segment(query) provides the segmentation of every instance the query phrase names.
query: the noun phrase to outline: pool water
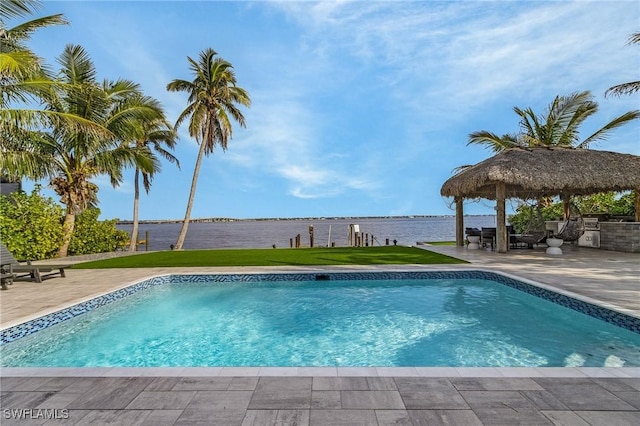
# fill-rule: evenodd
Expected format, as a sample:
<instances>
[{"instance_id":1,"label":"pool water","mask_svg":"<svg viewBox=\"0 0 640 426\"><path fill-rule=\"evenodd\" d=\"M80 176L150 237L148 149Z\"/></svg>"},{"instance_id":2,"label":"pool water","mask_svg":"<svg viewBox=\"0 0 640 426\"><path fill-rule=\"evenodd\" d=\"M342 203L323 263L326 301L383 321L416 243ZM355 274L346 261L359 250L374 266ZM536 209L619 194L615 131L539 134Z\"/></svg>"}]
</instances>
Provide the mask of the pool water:
<instances>
[{"instance_id":1,"label":"pool water","mask_svg":"<svg viewBox=\"0 0 640 426\"><path fill-rule=\"evenodd\" d=\"M1 349L1 366L409 366L640 366L640 334L608 323L493 281L484 279L404 279L400 280L268 282L171 282L149 288L84 314L3 345Z\"/></svg>"}]
</instances>

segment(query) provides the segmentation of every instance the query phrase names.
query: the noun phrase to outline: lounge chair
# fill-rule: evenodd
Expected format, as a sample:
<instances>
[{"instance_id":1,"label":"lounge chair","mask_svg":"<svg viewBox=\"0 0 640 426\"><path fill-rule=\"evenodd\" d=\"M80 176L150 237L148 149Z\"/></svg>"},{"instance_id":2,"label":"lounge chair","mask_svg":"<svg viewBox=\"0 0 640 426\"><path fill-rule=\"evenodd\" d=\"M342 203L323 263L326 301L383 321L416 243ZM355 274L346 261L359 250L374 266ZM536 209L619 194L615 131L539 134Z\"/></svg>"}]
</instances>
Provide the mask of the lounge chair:
<instances>
[{"instance_id":1,"label":"lounge chair","mask_svg":"<svg viewBox=\"0 0 640 426\"><path fill-rule=\"evenodd\" d=\"M7 273L3 271L5 270L1 270L0 277L0 286L2 290L6 290L8 289L7 284L12 284L15 277L15 274Z\"/></svg>"},{"instance_id":2,"label":"lounge chair","mask_svg":"<svg viewBox=\"0 0 640 426\"><path fill-rule=\"evenodd\" d=\"M24 277L28 276L36 282L41 283L43 277L60 274L61 277L65 277L64 269L71 267L73 265L67 264L57 264L35 265L28 261L27 260L25 265L17 261L4 245L3 243L0 243L0 267L2 268L3 274L10 274L14 278ZM43 275L43 272L48 273Z\"/></svg>"},{"instance_id":3,"label":"lounge chair","mask_svg":"<svg viewBox=\"0 0 640 426\"><path fill-rule=\"evenodd\" d=\"M496 228L492 228L482 227L481 230L481 247L485 248L489 247L494 250L495 241L497 233Z\"/></svg>"}]
</instances>

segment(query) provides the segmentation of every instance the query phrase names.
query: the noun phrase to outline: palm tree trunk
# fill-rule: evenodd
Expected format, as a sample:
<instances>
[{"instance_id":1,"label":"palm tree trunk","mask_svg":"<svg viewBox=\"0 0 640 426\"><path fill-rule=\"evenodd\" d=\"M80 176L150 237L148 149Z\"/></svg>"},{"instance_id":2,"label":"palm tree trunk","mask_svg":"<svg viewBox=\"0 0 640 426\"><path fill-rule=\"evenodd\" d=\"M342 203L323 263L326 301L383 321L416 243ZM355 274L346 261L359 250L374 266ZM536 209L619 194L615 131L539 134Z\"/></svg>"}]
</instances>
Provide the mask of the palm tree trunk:
<instances>
[{"instance_id":1,"label":"palm tree trunk","mask_svg":"<svg viewBox=\"0 0 640 426\"><path fill-rule=\"evenodd\" d=\"M75 215L71 212L69 207L67 207L67 211L65 217L63 225L63 242L58 252L57 257L66 257L68 253L68 250L73 233L75 224Z\"/></svg>"},{"instance_id":2,"label":"palm tree trunk","mask_svg":"<svg viewBox=\"0 0 640 426\"><path fill-rule=\"evenodd\" d=\"M205 147L205 143L201 141L200 147L195 166L192 181L191 188L186 210L184 219L179 236L174 249L181 250L185 240L190 219L191 212L194 200L196 189L199 172L201 166L201 162L204 154Z\"/></svg>"},{"instance_id":3,"label":"palm tree trunk","mask_svg":"<svg viewBox=\"0 0 640 426\"><path fill-rule=\"evenodd\" d=\"M133 223L131 237L130 241L129 252L135 252L137 247L138 225L138 219L139 197L139 169L136 167L134 175L134 194L133 217Z\"/></svg>"}]
</instances>

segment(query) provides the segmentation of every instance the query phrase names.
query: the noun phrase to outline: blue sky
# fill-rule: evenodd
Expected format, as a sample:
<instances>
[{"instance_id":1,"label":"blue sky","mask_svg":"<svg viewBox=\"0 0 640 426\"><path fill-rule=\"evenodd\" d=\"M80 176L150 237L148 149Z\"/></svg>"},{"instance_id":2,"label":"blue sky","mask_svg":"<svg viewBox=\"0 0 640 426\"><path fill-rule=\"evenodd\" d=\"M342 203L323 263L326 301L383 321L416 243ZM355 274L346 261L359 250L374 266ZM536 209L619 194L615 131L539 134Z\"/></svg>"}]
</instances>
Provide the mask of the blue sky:
<instances>
[{"instance_id":1,"label":"blue sky","mask_svg":"<svg viewBox=\"0 0 640 426\"><path fill-rule=\"evenodd\" d=\"M128 78L141 84L146 94L161 100L172 123L186 106L186 93L167 93L166 84L176 78L191 79L186 56L195 58L209 46L234 65L239 85L249 92L253 105L244 111L248 128L235 127L227 152L217 150L202 165L192 217L310 217L454 214L438 191L456 166L476 163L492 155L486 148L466 146L469 132L486 129L499 134L518 131L518 121L512 107L531 107L541 114L555 96L590 89L601 110L583 126L584 137L617 115L639 107L640 95L604 98L604 93L611 85L639 79L640 46L626 44L631 33L639 31L640 5L637 1L418 1L297 2L139 1L47 1L38 15L63 13L71 25L41 29L33 38L31 47L56 70L55 58L68 43L83 45L94 60L100 78ZM181 171L167 162L154 180L150 194L141 196L140 219L183 218L198 147L183 125L175 154L181 162ZM102 218L132 218L132 171L120 187L112 189L106 176L97 180ZM594 148L640 155L640 121L619 130ZM492 202L467 203L466 214L493 214Z\"/></svg>"}]
</instances>

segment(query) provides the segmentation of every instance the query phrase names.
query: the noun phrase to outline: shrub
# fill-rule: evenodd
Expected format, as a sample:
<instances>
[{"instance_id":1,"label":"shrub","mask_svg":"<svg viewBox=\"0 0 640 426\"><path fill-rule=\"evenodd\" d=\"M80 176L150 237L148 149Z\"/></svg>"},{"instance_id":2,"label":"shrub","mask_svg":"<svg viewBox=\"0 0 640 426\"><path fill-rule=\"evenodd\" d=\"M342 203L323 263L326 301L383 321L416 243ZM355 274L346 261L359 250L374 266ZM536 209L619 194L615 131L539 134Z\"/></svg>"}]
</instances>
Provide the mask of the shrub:
<instances>
[{"instance_id":1,"label":"shrub","mask_svg":"<svg viewBox=\"0 0 640 426\"><path fill-rule=\"evenodd\" d=\"M589 196L575 197L572 201L575 203L582 214L589 213L603 213L618 216L632 216L635 214L634 201L635 194L632 192L621 193L609 192ZM516 214L509 216L509 223L514 226L515 233L522 233L526 231L531 219L532 214L536 214L535 208L527 204L522 204L516 210ZM545 220L559 220L563 215L563 211L562 202L557 202L542 208L542 215Z\"/></svg>"},{"instance_id":2,"label":"shrub","mask_svg":"<svg viewBox=\"0 0 640 426\"><path fill-rule=\"evenodd\" d=\"M622 193L609 192L577 198L577 203L582 213L603 213L616 216L632 216L635 214L634 201L635 194L631 192Z\"/></svg>"},{"instance_id":3,"label":"shrub","mask_svg":"<svg viewBox=\"0 0 640 426\"><path fill-rule=\"evenodd\" d=\"M30 195L22 191L13 193L9 196L0 196L0 238L7 248L17 259L34 260L50 258L55 255L62 241L62 225L61 220L64 210L51 198L45 198L40 194L41 186L36 185Z\"/></svg>"},{"instance_id":4,"label":"shrub","mask_svg":"<svg viewBox=\"0 0 640 426\"><path fill-rule=\"evenodd\" d=\"M125 231L116 229L116 225L117 219L98 221L100 210L96 208L90 208L76 216L75 229L70 243L69 250L69 255L76 255L109 252L124 248L129 243L129 234Z\"/></svg>"}]
</instances>

